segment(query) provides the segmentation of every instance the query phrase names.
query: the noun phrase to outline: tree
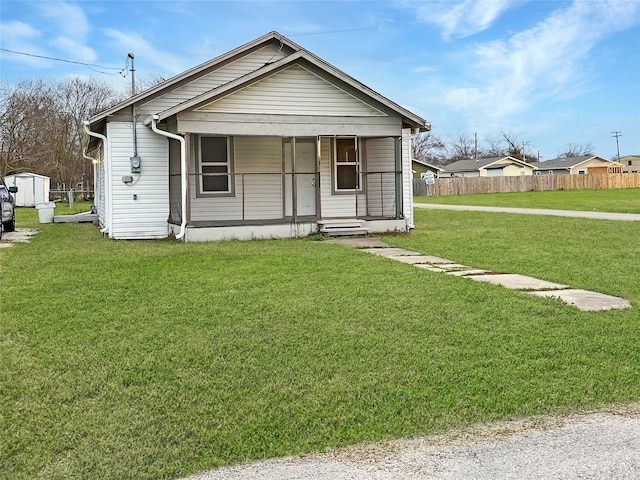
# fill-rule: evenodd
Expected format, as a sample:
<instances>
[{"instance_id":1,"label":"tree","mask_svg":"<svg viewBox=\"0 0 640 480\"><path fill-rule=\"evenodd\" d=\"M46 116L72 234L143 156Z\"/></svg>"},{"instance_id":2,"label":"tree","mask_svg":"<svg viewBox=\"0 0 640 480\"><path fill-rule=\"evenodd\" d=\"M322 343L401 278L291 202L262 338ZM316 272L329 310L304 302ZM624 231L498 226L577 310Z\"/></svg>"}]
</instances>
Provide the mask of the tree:
<instances>
[{"instance_id":1,"label":"tree","mask_svg":"<svg viewBox=\"0 0 640 480\"><path fill-rule=\"evenodd\" d=\"M446 163L451 163L459 160L477 158L482 156L482 150L477 147L476 138L463 133L458 135L450 141L446 148L448 154Z\"/></svg>"},{"instance_id":2,"label":"tree","mask_svg":"<svg viewBox=\"0 0 640 480\"><path fill-rule=\"evenodd\" d=\"M586 156L590 156L594 155L594 148L591 142L589 140L584 144L578 144L568 143L563 149L558 151L558 158L566 158Z\"/></svg>"},{"instance_id":3,"label":"tree","mask_svg":"<svg viewBox=\"0 0 640 480\"><path fill-rule=\"evenodd\" d=\"M412 140L412 149L414 158L430 163L437 164L442 162L446 153L446 147L441 139L430 132L422 133Z\"/></svg>"},{"instance_id":4,"label":"tree","mask_svg":"<svg viewBox=\"0 0 640 480\"><path fill-rule=\"evenodd\" d=\"M92 170L82 155L83 134L82 121L111 105L115 98L114 91L107 85L96 81L74 78L54 83L48 83L43 80L34 80L24 81L14 86L3 85L0 89L0 173L4 175L30 171L51 177L53 184L64 184L70 188L81 182L85 185L92 184Z\"/></svg>"}]
</instances>

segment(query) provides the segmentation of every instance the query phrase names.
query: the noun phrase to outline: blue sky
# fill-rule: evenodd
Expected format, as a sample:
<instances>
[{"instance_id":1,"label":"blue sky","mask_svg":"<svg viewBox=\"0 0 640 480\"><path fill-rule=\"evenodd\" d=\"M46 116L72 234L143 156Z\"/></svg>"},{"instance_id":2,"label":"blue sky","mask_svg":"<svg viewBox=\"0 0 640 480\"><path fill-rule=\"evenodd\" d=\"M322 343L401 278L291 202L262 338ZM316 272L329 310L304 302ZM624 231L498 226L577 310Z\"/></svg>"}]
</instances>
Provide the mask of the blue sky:
<instances>
[{"instance_id":1,"label":"blue sky","mask_svg":"<svg viewBox=\"0 0 640 480\"><path fill-rule=\"evenodd\" d=\"M274 30L432 123L434 133L447 141L461 134L477 135L481 144L505 132L527 142L527 154L540 154L542 161L554 158L568 144L593 144L596 154L612 159L617 153L614 131L620 131L620 155L640 154L640 0L512 1L505 0L397 1L161 1L57 1L1 0L0 13L0 71L3 82L11 84L33 78L56 79L74 76L99 79L125 91L131 80L119 74L130 51L135 55L136 74L140 77L161 75L167 78ZM8 50L114 68L108 70L12 53Z\"/></svg>"}]
</instances>

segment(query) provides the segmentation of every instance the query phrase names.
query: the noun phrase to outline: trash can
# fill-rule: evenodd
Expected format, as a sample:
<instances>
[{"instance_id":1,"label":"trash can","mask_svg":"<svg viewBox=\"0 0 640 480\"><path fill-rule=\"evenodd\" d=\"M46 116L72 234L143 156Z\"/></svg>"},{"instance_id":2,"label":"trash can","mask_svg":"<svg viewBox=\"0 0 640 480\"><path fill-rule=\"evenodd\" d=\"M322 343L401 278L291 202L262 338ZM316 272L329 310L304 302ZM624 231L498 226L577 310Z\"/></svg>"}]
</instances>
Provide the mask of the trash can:
<instances>
[{"instance_id":1,"label":"trash can","mask_svg":"<svg viewBox=\"0 0 640 480\"><path fill-rule=\"evenodd\" d=\"M46 203L37 204L36 209L38 210L39 222L42 223L53 223L54 219L54 214L55 202L44 202Z\"/></svg>"}]
</instances>

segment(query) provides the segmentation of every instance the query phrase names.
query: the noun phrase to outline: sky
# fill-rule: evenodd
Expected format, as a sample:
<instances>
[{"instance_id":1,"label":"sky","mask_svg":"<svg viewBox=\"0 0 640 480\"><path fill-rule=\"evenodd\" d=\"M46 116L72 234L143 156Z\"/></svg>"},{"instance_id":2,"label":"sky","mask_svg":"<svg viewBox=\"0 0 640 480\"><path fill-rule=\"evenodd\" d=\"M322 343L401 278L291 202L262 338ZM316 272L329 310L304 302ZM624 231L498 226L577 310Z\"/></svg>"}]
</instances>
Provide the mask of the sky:
<instances>
[{"instance_id":1,"label":"sky","mask_svg":"<svg viewBox=\"0 0 640 480\"><path fill-rule=\"evenodd\" d=\"M131 78L127 62L127 53L134 53L137 79L169 78L274 30L400 105L430 122L433 134L449 142L462 135L476 136L481 147L504 133L524 143L527 155L539 155L542 161L555 158L570 145L592 144L595 154L614 160L619 152L613 132L618 132L620 156L640 154L640 0L557 0L339 1L317 1L99 0L65 1L1 0L0 5L0 76L3 83L13 85L23 80L40 79L55 81L75 77L100 80L124 91L130 88Z\"/></svg>"}]
</instances>

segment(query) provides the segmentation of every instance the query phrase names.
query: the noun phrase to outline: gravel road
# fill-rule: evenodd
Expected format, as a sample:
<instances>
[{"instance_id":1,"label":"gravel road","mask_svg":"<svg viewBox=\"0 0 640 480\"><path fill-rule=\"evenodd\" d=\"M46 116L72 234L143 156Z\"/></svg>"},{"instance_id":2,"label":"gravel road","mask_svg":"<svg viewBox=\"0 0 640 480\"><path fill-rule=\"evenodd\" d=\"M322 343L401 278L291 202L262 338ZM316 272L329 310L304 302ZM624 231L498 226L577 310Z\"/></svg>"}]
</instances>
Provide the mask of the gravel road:
<instances>
[{"instance_id":1,"label":"gravel road","mask_svg":"<svg viewBox=\"0 0 640 480\"><path fill-rule=\"evenodd\" d=\"M189 480L300 480L304 479L325 480L350 480L493 479L640 479L640 403L594 412L564 416L541 416L518 421L504 422L448 432L444 434L336 449L302 457L289 457L224 468L189 477Z\"/></svg>"}]
</instances>

